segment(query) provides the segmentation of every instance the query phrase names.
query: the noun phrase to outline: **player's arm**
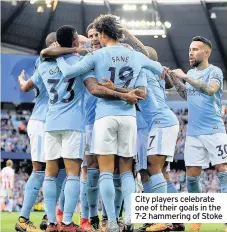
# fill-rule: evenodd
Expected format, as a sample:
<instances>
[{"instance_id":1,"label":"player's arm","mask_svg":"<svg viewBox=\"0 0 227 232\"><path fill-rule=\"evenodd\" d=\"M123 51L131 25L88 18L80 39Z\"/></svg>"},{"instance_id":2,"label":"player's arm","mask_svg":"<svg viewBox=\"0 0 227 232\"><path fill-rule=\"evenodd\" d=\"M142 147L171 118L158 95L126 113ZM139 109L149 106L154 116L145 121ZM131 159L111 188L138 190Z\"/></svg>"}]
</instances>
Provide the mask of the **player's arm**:
<instances>
[{"instance_id":1,"label":"player's arm","mask_svg":"<svg viewBox=\"0 0 227 232\"><path fill-rule=\"evenodd\" d=\"M170 89L173 88L174 85L172 80L170 76L166 74L166 71L164 74L165 83L165 87L166 89Z\"/></svg>"},{"instance_id":2,"label":"player's arm","mask_svg":"<svg viewBox=\"0 0 227 232\"><path fill-rule=\"evenodd\" d=\"M73 77L81 75L86 73L93 69L95 65L96 56L92 54L88 54L81 60L76 63L77 64L71 65L67 64L64 58L63 57L59 57L56 59L57 63L58 66L64 77Z\"/></svg>"},{"instance_id":3,"label":"player's arm","mask_svg":"<svg viewBox=\"0 0 227 232\"><path fill-rule=\"evenodd\" d=\"M207 95L210 96L214 95L219 89L220 85L219 79L221 79L217 76L220 74L214 72L213 77L211 77L209 82L207 83L206 83L202 80L196 80L192 78L186 74L180 69L176 69L176 70L171 71L180 79L184 80L194 87L200 90L202 93Z\"/></svg>"},{"instance_id":4,"label":"player's arm","mask_svg":"<svg viewBox=\"0 0 227 232\"><path fill-rule=\"evenodd\" d=\"M141 53L137 52L136 51L137 55L136 53L137 56L135 57L138 62L140 62L141 67L144 68L149 69L153 74L158 75L162 74L162 73L164 70L162 66L159 62L155 61L152 60L147 57Z\"/></svg>"},{"instance_id":5,"label":"player's arm","mask_svg":"<svg viewBox=\"0 0 227 232\"><path fill-rule=\"evenodd\" d=\"M41 56L45 57L52 56L57 56L55 57L62 55L72 53L78 53L82 55L85 55L91 51L91 49L87 48L82 48L74 47L70 48L66 47L61 47L57 45L55 46L51 46L42 50L40 53ZM55 44L57 44L56 42Z\"/></svg>"},{"instance_id":6,"label":"player's arm","mask_svg":"<svg viewBox=\"0 0 227 232\"><path fill-rule=\"evenodd\" d=\"M106 78L104 78L102 79L106 82L99 82L98 84L109 89L113 90L117 92L124 93L128 93L134 89L130 88L122 88L118 87L110 80ZM143 99L146 98L146 87L142 86L138 86L136 89L135 94L138 96L142 97Z\"/></svg>"},{"instance_id":7,"label":"player's arm","mask_svg":"<svg viewBox=\"0 0 227 232\"><path fill-rule=\"evenodd\" d=\"M21 73L18 77L18 81L20 86L21 91L23 92L27 92L29 91L35 87L31 79L25 80L25 76L24 71L23 69Z\"/></svg>"},{"instance_id":8,"label":"player's arm","mask_svg":"<svg viewBox=\"0 0 227 232\"><path fill-rule=\"evenodd\" d=\"M138 99L139 100L142 100L142 98L134 94L136 90L131 90L130 92L126 93L121 93L107 88L98 84L97 80L94 78L87 78L84 82L84 83L86 87L92 95L97 96L95 97L103 98L111 100L123 100L131 104L136 103Z\"/></svg>"},{"instance_id":9,"label":"player's arm","mask_svg":"<svg viewBox=\"0 0 227 232\"><path fill-rule=\"evenodd\" d=\"M178 78L177 78L175 74L171 72L170 73L168 72L165 74L170 77L169 78L173 81L172 82L180 96L184 99L187 100L187 92L186 85Z\"/></svg>"},{"instance_id":10,"label":"player's arm","mask_svg":"<svg viewBox=\"0 0 227 232\"><path fill-rule=\"evenodd\" d=\"M148 58L149 54L146 49L142 42L137 38L124 26L120 24L118 24L119 29L122 31L126 38L125 37L126 41L125 42L130 44L135 50L142 53L146 56L147 56Z\"/></svg>"}]
</instances>

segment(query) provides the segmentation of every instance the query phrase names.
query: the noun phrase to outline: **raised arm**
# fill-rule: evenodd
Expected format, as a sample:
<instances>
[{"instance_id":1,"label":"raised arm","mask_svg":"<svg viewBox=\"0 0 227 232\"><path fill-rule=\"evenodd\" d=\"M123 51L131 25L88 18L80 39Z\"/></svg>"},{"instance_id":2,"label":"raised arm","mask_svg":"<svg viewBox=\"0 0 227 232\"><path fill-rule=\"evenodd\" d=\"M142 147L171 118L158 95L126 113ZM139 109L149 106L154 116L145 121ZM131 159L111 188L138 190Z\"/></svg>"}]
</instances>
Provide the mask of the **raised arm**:
<instances>
[{"instance_id":1,"label":"raised arm","mask_svg":"<svg viewBox=\"0 0 227 232\"><path fill-rule=\"evenodd\" d=\"M126 41L125 42L130 44L135 50L142 53L146 56L147 56L148 58L149 54L142 42L137 38L124 26L120 24L119 25L119 29L122 30L122 31L125 36Z\"/></svg>"},{"instance_id":2,"label":"raised arm","mask_svg":"<svg viewBox=\"0 0 227 232\"><path fill-rule=\"evenodd\" d=\"M173 73L179 78L184 80L194 87L200 90L202 93L207 95L210 96L214 95L219 89L220 87L220 80L222 79L221 74L217 73L215 73L211 74L210 81L207 83L205 83L202 79L196 80L192 78L186 74L180 69L177 69L172 71L172 73Z\"/></svg>"},{"instance_id":3,"label":"raised arm","mask_svg":"<svg viewBox=\"0 0 227 232\"><path fill-rule=\"evenodd\" d=\"M97 97L112 100L123 100L131 104L133 104L137 102L137 100L142 100L143 98L136 95L135 96L135 91L137 90L132 90L126 93L121 93L107 88L98 84L97 80L94 78L88 78L84 81L85 85L91 94Z\"/></svg>"},{"instance_id":4,"label":"raised arm","mask_svg":"<svg viewBox=\"0 0 227 232\"><path fill-rule=\"evenodd\" d=\"M184 99L187 100L187 92L186 85L177 77L176 76L174 73L170 72L169 74L169 72L165 74L172 80L172 82L180 96Z\"/></svg>"},{"instance_id":5,"label":"raised arm","mask_svg":"<svg viewBox=\"0 0 227 232\"><path fill-rule=\"evenodd\" d=\"M24 72L26 71L22 70L21 74L18 76L18 80L20 87L21 91L23 92L27 92L34 88L35 86L32 81L31 79L25 80L25 76Z\"/></svg>"}]
</instances>

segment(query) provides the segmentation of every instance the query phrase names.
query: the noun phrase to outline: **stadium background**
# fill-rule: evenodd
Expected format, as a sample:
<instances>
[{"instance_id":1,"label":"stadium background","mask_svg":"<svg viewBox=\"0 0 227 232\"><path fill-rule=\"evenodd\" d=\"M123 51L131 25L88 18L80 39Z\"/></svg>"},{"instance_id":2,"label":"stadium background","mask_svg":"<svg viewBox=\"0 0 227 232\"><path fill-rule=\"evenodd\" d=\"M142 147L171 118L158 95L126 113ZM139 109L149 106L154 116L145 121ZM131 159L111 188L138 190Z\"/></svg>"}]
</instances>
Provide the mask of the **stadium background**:
<instances>
[{"instance_id":1,"label":"stadium background","mask_svg":"<svg viewBox=\"0 0 227 232\"><path fill-rule=\"evenodd\" d=\"M75 26L79 34L86 35L86 27L100 14L109 13L119 16L123 23L134 32L137 37L146 45L154 47L158 52L159 60L162 64L171 68L181 68L185 71L189 70L188 59L188 47L193 36L201 35L210 39L213 45L213 50L210 62L221 68L224 74L223 117L227 129L227 10L227 1L208 1L190 0L186 1L176 0L124 0L86 0L82 1L78 0L65 1L51 0L42 1L38 0L24 1L1 1L1 27L2 31L1 42L1 164L3 168L7 159L13 159L16 172L14 198L14 210L19 211L23 201L23 189L31 171L30 150L29 142L26 131L28 121L34 104L33 101L34 97L33 93L22 93L19 88L17 78L22 69L25 69L27 77L32 74L35 61L40 51L44 48L46 35L61 26L66 24ZM184 145L187 122L187 103L180 98L173 88L167 92L169 106L176 114L180 122L180 131L177 143L174 163L172 164L171 177L180 192L186 191L185 180L185 171L183 157ZM203 172L203 188L205 192L220 192L219 184L214 170L211 168ZM35 210L43 210L42 195L40 193ZM7 210L4 201L1 201L1 210ZM6 219L4 213L2 217Z\"/></svg>"}]
</instances>

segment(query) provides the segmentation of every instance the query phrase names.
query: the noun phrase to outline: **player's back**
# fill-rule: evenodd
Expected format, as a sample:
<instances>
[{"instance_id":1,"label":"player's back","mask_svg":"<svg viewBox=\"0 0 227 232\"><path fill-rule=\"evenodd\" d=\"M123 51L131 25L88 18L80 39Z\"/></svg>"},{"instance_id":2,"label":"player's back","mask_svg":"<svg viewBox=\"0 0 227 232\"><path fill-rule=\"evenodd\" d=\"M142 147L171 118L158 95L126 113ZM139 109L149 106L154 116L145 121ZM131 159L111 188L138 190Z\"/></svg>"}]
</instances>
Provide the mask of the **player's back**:
<instances>
[{"instance_id":1,"label":"player's back","mask_svg":"<svg viewBox=\"0 0 227 232\"><path fill-rule=\"evenodd\" d=\"M103 77L104 77L112 81L117 87L126 88L135 88L139 75L141 67L140 61L135 59L137 56L135 51L131 51L131 50L121 45L115 46L108 46L97 51L95 56L99 59L95 63L95 75L98 81L103 82ZM135 110L135 106L124 101L108 100L109 99L100 98L97 105L96 112L96 118L100 118L105 116L114 115L131 115L135 116L136 114Z\"/></svg>"},{"instance_id":2,"label":"player's back","mask_svg":"<svg viewBox=\"0 0 227 232\"><path fill-rule=\"evenodd\" d=\"M35 104L30 119L33 120L45 121L48 107L48 100L49 100L47 91L43 82L41 81L43 80L39 80L36 84L34 89L35 93ZM40 63L40 59L39 57L36 61L34 73L33 75L38 75L38 73L36 71ZM35 76L34 78L36 78Z\"/></svg>"},{"instance_id":3,"label":"player's back","mask_svg":"<svg viewBox=\"0 0 227 232\"><path fill-rule=\"evenodd\" d=\"M146 69L142 69L147 78L147 96L145 100L141 101L140 100L139 107L140 109L144 119L145 119L149 127L149 129L159 127L168 127L179 124L178 120L175 114L172 112L167 104L166 100L165 89L165 82L161 81L159 77L155 75L150 71Z\"/></svg>"},{"instance_id":4,"label":"player's back","mask_svg":"<svg viewBox=\"0 0 227 232\"><path fill-rule=\"evenodd\" d=\"M79 76L77 77L64 78L60 70L57 65L56 61L46 61L39 65L39 75L41 76L47 90L49 97L49 105L46 120L46 131L59 130L75 130L82 131L83 129L82 101L85 89L83 82L83 78ZM81 56L72 55L68 55L64 57L67 63L71 64L75 63L81 59Z\"/></svg>"},{"instance_id":5,"label":"player's back","mask_svg":"<svg viewBox=\"0 0 227 232\"><path fill-rule=\"evenodd\" d=\"M203 70L192 69L188 71L187 75L197 80L201 80L207 84L211 79L215 80L219 83L220 87L216 93L211 96L204 94L199 90L187 83L186 86L187 90L188 112L188 125L187 134L193 136L205 134L225 133L225 129L221 114L221 99L223 92L223 74L221 70L217 67L213 65L209 65L208 67Z\"/></svg>"}]
</instances>

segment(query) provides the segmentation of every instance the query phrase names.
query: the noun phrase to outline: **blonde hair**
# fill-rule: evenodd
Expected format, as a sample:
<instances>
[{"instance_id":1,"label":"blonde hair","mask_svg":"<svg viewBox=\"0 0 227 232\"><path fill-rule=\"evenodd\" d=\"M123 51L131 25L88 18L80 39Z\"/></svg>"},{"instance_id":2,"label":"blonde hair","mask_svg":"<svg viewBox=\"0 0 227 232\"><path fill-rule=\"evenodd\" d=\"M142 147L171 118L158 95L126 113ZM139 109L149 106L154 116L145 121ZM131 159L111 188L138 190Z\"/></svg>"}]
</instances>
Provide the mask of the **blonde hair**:
<instances>
[{"instance_id":1,"label":"blonde hair","mask_svg":"<svg viewBox=\"0 0 227 232\"><path fill-rule=\"evenodd\" d=\"M9 167L11 167L12 169L13 165L13 161L11 160L7 160L6 162L6 166Z\"/></svg>"},{"instance_id":2,"label":"blonde hair","mask_svg":"<svg viewBox=\"0 0 227 232\"><path fill-rule=\"evenodd\" d=\"M151 60L158 61L158 56L157 52L154 48L147 46L145 46L146 49L149 54L149 57Z\"/></svg>"}]
</instances>

